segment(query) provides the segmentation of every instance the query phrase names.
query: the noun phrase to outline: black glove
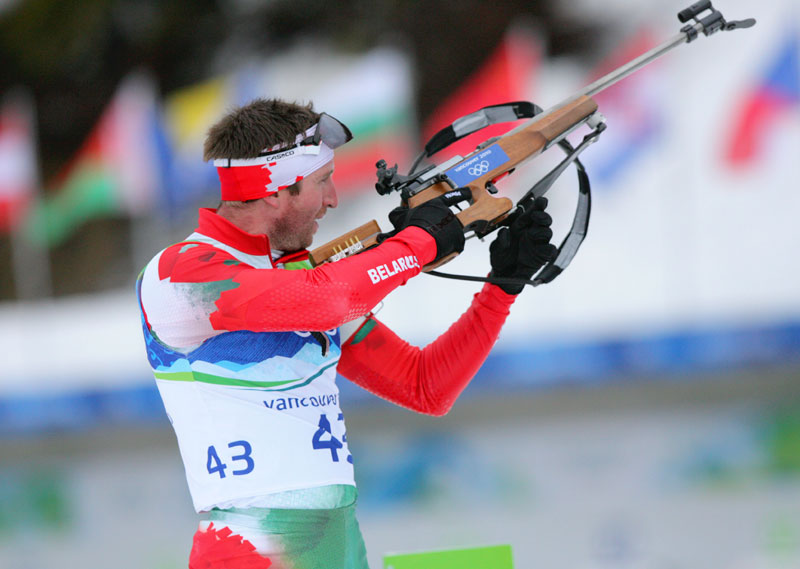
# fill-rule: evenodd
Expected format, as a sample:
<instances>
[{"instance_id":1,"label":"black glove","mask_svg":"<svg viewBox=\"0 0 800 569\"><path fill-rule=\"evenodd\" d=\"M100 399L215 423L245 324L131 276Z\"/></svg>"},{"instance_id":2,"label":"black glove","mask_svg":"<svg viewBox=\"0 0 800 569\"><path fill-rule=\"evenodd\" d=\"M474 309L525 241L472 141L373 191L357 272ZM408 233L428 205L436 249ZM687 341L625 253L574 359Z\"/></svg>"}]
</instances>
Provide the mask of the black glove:
<instances>
[{"instance_id":1,"label":"black glove","mask_svg":"<svg viewBox=\"0 0 800 569\"><path fill-rule=\"evenodd\" d=\"M395 229L392 235L409 226L418 226L433 236L436 242L437 252L434 262L439 260L454 252L462 253L465 241L462 224L448 206L471 199L472 195L470 188L458 188L423 203L412 209L405 206L397 207L389 213L389 219Z\"/></svg>"},{"instance_id":2,"label":"black glove","mask_svg":"<svg viewBox=\"0 0 800 569\"><path fill-rule=\"evenodd\" d=\"M490 245L490 259L492 270L490 276L528 280L547 262L554 260L557 254L557 248L549 242L552 237L551 227L552 217L544 211L548 203L546 197L539 197L534 200L533 204L513 221L510 227L504 227L500 229L496 238ZM519 294L524 288L524 284L498 284L507 294Z\"/></svg>"}]
</instances>

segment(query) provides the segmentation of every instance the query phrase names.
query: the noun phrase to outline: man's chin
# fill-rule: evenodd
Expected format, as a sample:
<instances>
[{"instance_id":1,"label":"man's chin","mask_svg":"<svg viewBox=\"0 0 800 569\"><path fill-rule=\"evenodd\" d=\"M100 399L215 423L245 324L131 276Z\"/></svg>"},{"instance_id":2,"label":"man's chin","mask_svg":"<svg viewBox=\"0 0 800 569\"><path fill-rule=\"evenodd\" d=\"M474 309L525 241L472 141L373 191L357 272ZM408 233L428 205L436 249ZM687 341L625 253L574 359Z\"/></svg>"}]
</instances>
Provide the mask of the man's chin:
<instances>
[{"instance_id":1,"label":"man's chin","mask_svg":"<svg viewBox=\"0 0 800 569\"><path fill-rule=\"evenodd\" d=\"M308 249L311 245L313 241L315 232L317 231L317 224L315 223L313 228L303 238L298 240L299 244L298 250L304 249Z\"/></svg>"}]
</instances>

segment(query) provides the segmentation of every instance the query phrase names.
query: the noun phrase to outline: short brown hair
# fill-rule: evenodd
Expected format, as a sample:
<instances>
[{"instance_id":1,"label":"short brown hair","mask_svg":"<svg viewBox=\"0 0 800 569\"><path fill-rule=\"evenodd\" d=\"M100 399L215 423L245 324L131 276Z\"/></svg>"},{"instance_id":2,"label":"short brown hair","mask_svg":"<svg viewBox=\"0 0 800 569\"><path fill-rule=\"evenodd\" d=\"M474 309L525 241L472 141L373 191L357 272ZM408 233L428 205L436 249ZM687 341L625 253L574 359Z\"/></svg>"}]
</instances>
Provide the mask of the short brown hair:
<instances>
[{"instance_id":1,"label":"short brown hair","mask_svg":"<svg viewBox=\"0 0 800 569\"><path fill-rule=\"evenodd\" d=\"M280 144L293 144L297 135L306 130L319 120L319 114L313 110L313 103L302 105L275 99L257 99L244 106L235 108L210 128L204 143L204 161L222 158L244 159L257 157L265 149Z\"/></svg>"}]
</instances>

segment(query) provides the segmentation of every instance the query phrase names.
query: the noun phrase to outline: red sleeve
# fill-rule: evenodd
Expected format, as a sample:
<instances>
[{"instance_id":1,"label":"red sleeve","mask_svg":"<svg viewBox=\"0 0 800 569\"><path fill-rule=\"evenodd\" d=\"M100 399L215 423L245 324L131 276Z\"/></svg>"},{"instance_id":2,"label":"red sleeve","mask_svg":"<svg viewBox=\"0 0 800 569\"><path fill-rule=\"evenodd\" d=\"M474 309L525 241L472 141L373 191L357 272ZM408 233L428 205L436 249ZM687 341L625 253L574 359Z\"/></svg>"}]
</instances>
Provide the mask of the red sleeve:
<instances>
[{"instance_id":1,"label":"red sleeve","mask_svg":"<svg viewBox=\"0 0 800 569\"><path fill-rule=\"evenodd\" d=\"M457 398L481 366L495 342L515 297L507 294L495 285L487 284L474 297L471 306L447 331L423 349L408 344L378 320L369 318L343 347L338 369L340 374L367 390L396 404L421 413L440 416L447 413Z\"/></svg>"},{"instance_id":2,"label":"red sleeve","mask_svg":"<svg viewBox=\"0 0 800 569\"><path fill-rule=\"evenodd\" d=\"M215 330L285 331L306 330L328 330L367 313L390 292L420 272L422 266L432 261L436 252L436 243L428 233L418 227L409 227L375 248L337 262L306 270L258 269L235 260L230 254L211 247L178 247L162 261L159 268L160 278L170 277L171 282L192 282L217 297L214 303L217 309L208 317Z\"/></svg>"}]
</instances>

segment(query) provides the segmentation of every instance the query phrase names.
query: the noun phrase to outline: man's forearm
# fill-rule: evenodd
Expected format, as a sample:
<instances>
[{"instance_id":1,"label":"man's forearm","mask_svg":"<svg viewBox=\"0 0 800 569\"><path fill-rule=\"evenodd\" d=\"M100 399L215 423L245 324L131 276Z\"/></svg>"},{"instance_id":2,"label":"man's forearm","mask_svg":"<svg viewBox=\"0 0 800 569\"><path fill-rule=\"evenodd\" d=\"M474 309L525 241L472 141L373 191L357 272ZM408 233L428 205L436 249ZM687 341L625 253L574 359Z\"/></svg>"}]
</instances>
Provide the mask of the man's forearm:
<instances>
[{"instance_id":1,"label":"man's forearm","mask_svg":"<svg viewBox=\"0 0 800 569\"><path fill-rule=\"evenodd\" d=\"M457 398L484 362L498 336L515 297L488 283L473 299L471 306L447 331L423 349L410 345L376 319L369 319L344 346L338 369L339 373L371 392L401 406L429 415L443 415L448 412Z\"/></svg>"}]
</instances>

